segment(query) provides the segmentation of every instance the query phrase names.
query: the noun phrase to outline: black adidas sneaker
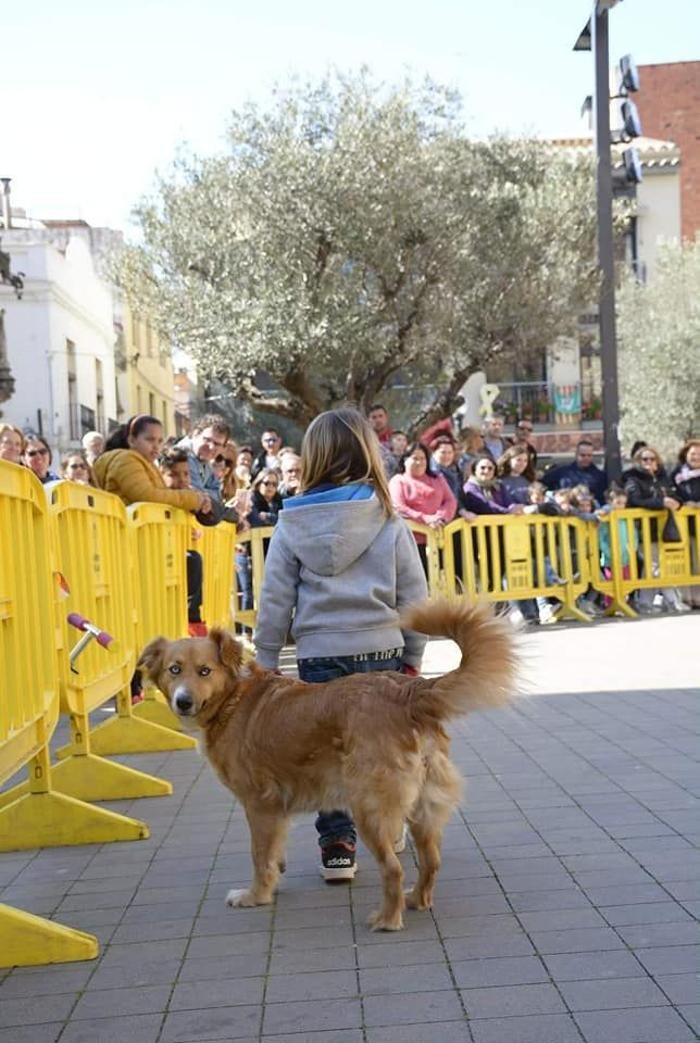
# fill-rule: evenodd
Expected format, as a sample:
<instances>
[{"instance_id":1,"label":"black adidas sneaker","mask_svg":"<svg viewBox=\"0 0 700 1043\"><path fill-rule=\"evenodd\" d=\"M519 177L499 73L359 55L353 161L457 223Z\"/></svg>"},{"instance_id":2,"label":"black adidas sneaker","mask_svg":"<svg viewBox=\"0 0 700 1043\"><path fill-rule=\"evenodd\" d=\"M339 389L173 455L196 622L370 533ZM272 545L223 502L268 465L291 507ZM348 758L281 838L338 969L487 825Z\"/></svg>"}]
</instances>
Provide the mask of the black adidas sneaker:
<instances>
[{"instance_id":1,"label":"black adidas sneaker","mask_svg":"<svg viewBox=\"0 0 700 1043\"><path fill-rule=\"evenodd\" d=\"M323 878L328 882L344 881L353 879L357 870L355 844L349 841L337 840L321 848L321 862L320 871Z\"/></svg>"}]
</instances>

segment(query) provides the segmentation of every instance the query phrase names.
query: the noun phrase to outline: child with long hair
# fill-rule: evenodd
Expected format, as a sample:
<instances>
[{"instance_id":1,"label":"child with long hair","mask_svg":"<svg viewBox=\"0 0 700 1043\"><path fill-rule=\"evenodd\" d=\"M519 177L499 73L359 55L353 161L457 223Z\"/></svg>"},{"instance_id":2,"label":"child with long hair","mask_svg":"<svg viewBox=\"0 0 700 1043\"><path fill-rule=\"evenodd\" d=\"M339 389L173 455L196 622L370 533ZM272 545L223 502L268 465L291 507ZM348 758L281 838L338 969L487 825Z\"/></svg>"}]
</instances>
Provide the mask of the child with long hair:
<instances>
[{"instance_id":1,"label":"child with long hair","mask_svg":"<svg viewBox=\"0 0 700 1043\"><path fill-rule=\"evenodd\" d=\"M285 501L268 551L255 636L258 663L275 670L290 627L295 640L300 679L309 682L324 682L354 673L388 670L418 673L426 638L399 627L399 615L406 606L427 597L427 587L415 542L405 522L394 513L376 437L367 420L355 409L347 407L320 414L309 426L301 448L301 493ZM315 822L321 849L321 875L329 881L353 879L355 872L356 827L346 810L322 808Z\"/></svg>"}]
</instances>

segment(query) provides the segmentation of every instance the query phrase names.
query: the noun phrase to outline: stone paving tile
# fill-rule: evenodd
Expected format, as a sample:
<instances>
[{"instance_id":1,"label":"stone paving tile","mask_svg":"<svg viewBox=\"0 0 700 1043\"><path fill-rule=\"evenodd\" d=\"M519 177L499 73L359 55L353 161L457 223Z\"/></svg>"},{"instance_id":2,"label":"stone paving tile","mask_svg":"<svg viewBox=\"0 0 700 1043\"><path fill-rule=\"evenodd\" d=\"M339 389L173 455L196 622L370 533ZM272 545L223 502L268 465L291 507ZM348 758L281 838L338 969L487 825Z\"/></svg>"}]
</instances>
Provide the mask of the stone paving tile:
<instances>
[{"instance_id":1,"label":"stone paving tile","mask_svg":"<svg viewBox=\"0 0 700 1043\"><path fill-rule=\"evenodd\" d=\"M61 994L18 997L14 998L0 999L0 1027L22 1026L62 1020L67 1018L78 998L78 993L71 992Z\"/></svg>"},{"instance_id":2,"label":"stone paving tile","mask_svg":"<svg viewBox=\"0 0 700 1043\"><path fill-rule=\"evenodd\" d=\"M86 991L80 999L72 1013L72 1019L96 1019L108 1017L118 1017L124 1015L136 1015L163 1012L167 1009L171 990L170 985L148 987Z\"/></svg>"},{"instance_id":3,"label":"stone paving tile","mask_svg":"<svg viewBox=\"0 0 700 1043\"><path fill-rule=\"evenodd\" d=\"M324 1002L312 1001L293 1001L265 1005L263 1020L263 1035L285 1032L330 1031L334 1030L359 1028L362 1024L362 1009L359 999L332 998Z\"/></svg>"},{"instance_id":4,"label":"stone paving tile","mask_svg":"<svg viewBox=\"0 0 700 1043\"><path fill-rule=\"evenodd\" d=\"M586 981L560 982L559 988L570 1011L591 1011L613 1009L625 1009L652 1006L668 1006L669 1000L652 980L647 977L634 978L603 981L599 979Z\"/></svg>"},{"instance_id":5,"label":"stone paving tile","mask_svg":"<svg viewBox=\"0 0 700 1043\"><path fill-rule=\"evenodd\" d=\"M458 1020L463 1018L463 1009L458 995L453 989L415 994L396 994L366 997L363 1005L366 1026L398 1025Z\"/></svg>"},{"instance_id":6,"label":"stone paving tile","mask_svg":"<svg viewBox=\"0 0 700 1043\"><path fill-rule=\"evenodd\" d=\"M359 1029L345 1029L319 1032L303 1032L303 1033L264 1035L259 1038L263 1043L363 1043L364 1039L363 1032ZM257 1043L257 1039L249 1043ZM235 1043L242 1043L238 1039Z\"/></svg>"},{"instance_id":7,"label":"stone paving tile","mask_svg":"<svg viewBox=\"0 0 700 1043\"><path fill-rule=\"evenodd\" d=\"M670 1008L658 1007L639 1007L635 1009L581 1013L574 1014L575 1019L588 1043L638 1043L690 1043L697 1038L694 1031L688 1026L679 1013Z\"/></svg>"},{"instance_id":8,"label":"stone paving tile","mask_svg":"<svg viewBox=\"0 0 700 1043\"><path fill-rule=\"evenodd\" d=\"M470 1019L493 1018L502 1018L518 1016L551 1014L564 1012L566 1008L556 988L548 983L537 984L469 989L462 990L461 994L467 1014Z\"/></svg>"},{"instance_id":9,"label":"stone paving tile","mask_svg":"<svg viewBox=\"0 0 700 1043\"><path fill-rule=\"evenodd\" d=\"M55 1043L64 1028L64 1021L37 1025L0 1029L0 1043Z\"/></svg>"},{"instance_id":10,"label":"stone paving tile","mask_svg":"<svg viewBox=\"0 0 700 1043\"><path fill-rule=\"evenodd\" d=\"M184 1011L168 1014L163 1025L162 1033L158 1038L158 1043L197 1043L201 1041L238 1039L242 1037L258 1037L262 1014L262 1007L258 1005L242 1005L230 1007L220 1007Z\"/></svg>"},{"instance_id":11,"label":"stone paving tile","mask_svg":"<svg viewBox=\"0 0 700 1043\"><path fill-rule=\"evenodd\" d=\"M473 1021L470 1025L474 1043L517 1043L581 1043L581 1037L569 1014L554 1014L504 1018L496 1018Z\"/></svg>"},{"instance_id":12,"label":"stone paving tile","mask_svg":"<svg viewBox=\"0 0 700 1043\"><path fill-rule=\"evenodd\" d=\"M366 1037L367 1043L426 1043L426 1024L374 1027L366 1028ZM473 1039L466 1021L434 1022L429 1025L429 1038L440 1043L473 1043ZM325 1043L325 1040L319 1040L318 1043Z\"/></svg>"},{"instance_id":13,"label":"stone paving tile","mask_svg":"<svg viewBox=\"0 0 700 1043\"><path fill-rule=\"evenodd\" d=\"M359 994L357 973L353 970L323 971L313 973L295 973L272 975L266 980L265 1003L283 1003L291 1001L306 1001L310 1000L325 1001L326 999L355 997Z\"/></svg>"}]
</instances>

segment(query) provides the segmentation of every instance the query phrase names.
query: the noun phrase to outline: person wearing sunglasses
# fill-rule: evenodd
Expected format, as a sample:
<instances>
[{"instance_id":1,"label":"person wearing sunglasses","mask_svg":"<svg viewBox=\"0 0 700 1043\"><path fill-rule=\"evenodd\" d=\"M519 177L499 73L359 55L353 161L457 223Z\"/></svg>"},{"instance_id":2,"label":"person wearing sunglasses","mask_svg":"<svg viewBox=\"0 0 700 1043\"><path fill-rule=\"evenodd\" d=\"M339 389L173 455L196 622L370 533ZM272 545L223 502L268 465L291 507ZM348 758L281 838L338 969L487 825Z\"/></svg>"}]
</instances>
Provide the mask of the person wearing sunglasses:
<instances>
[{"instance_id":1,"label":"person wearing sunglasses","mask_svg":"<svg viewBox=\"0 0 700 1043\"><path fill-rule=\"evenodd\" d=\"M279 472L274 469L262 469L253 481L250 513L248 519L251 527L275 526L283 503L279 490L280 482Z\"/></svg>"},{"instance_id":2,"label":"person wearing sunglasses","mask_svg":"<svg viewBox=\"0 0 700 1043\"><path fill-rule=\"evenodd\" d=\"M48 442L42 436L34 435L27 435L21 462L27 467L32 470L42 484L59 480L60 476L51 470L52 454Z\"/></svg>"},{"instance_id":3,"label":"person wearing sunglasses","mask_svg":"<svg viewBox=\"0 0 700 1043\"><path fill-rule=\"evenodd\" d=\"M283 445L282 439L278 431L273 428L266 428L263 432L261 439L262 448L252 463L251 475L254 480L262 470L273 468L278 469L280 466L280 451Z\"/></svg>"},{"instance_id":4,"label":"person wearing sunglasses","mask_svg":"<svg viewBox=\"0 0 700 1043\"><path fill-rule=\"evenodd\" d=\"M60 470L61 477L65 480L73 481L85 485L94 486L91 468L82 452L70 452L63 457L61 461Z\"/></svg>"},{"instance_id":5,"label":"person wearing sunglasses","mask_svg":"<svg viewBox=\"0 0 700 1043\"><path fill-rule=\"evenodd\" d=\"M627 495L628 506L655 511L666 511L666 522L663 526L651 518L650 531L650 559L643 562L644 574L655 576L659 574L660 560L659 542L677 542L681 539L673 515L682 503L673 483L664 470L662 459L657 450L646 444L637 450L632 459L632 467L627 471L624 490ZM637 608L640 613L649 615L662 610L655 605L656 596L660 594L663 608L678 613L689 611L689 607L682 601L680 591L674 587L640 589L637 596Z\"/></svg>"}]
</instances>

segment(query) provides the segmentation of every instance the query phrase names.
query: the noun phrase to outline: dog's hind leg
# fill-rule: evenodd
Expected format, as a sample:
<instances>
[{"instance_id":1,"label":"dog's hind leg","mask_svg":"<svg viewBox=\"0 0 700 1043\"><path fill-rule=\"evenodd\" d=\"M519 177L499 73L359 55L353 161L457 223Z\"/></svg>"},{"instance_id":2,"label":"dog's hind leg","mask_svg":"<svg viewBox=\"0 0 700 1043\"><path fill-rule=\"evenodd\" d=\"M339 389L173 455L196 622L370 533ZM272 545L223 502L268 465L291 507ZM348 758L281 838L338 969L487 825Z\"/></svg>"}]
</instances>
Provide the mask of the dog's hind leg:
<instances>
[{"instance_id":1,"label":"dog's hind leg","mask_svg":"<svg viewBox=\"0 0 700 1043\"><path fill-rule=\"evenodd\" d=\"M409 817L409 828L414 841L418 862L419 876L414 888L405 894L406 906L410 909L422 910L431 908L434 888L441 863L441 847L443 831L455 805L458 801L461 787L461 778L447 757L440 756L429 765L425 785Z\"/></svg>"},{"instance_id":2,"label":"dog's hind leg","mask_svg":"<svg viewBox=\"0 0 700 1043\"><path fill-rule=\"evenodd\" d=\"M351 809L359 834L377 861L382 878L383 890L383 898L381 907L370 915L369 922L374 930L396 931L403 928L403 910L404 906L403 883L403 869L393 847L402 819L401 814L386 819L381 818L376 809L368 810L354 804Z\"/></svg>"},{"instance_id":3,"label":"dog's hind leg","mask_svg":"<svg viewBox=\"0 0 700 1043\"><path fill-rule=\"evenodd\" d=\"M271 904L280 875L280 867L284 862L284 851L289 821L288 817L270 810L253 807L245 807L250 830L254 877L251 886L248 890L232 890L228 893L226 901L229 906L238 907L246 907Z\"/></svg>"}]
</instances>

